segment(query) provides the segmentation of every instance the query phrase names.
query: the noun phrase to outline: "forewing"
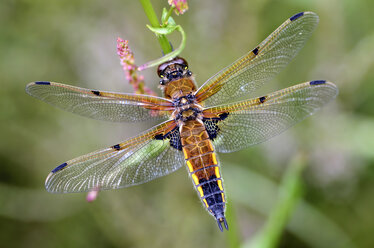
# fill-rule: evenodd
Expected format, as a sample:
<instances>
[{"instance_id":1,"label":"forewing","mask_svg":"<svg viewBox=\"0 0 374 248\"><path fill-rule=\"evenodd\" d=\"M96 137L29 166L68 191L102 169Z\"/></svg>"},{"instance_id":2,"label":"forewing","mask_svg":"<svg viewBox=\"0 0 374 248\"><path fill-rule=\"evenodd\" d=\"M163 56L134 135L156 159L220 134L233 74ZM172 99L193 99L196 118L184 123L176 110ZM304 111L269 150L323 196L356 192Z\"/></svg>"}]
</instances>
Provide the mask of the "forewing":
<instances>
[{"instance_id":1,"label":"forewing","mask_svg":"<svg viewBox=\"0 0 374 248\"><path fill-rule=\"evenodd\" d=\"M26 85L26 92L32 96L60 108L76 114L96 119L117 122L126 122L141 121L153 119L161 119L167 117L170 110L172 110L172 102L166 99L157 97L143 95L115 93L87 89L51 82L34 82Z\"/></svg>"},{"instance_id":2,"label":"forewing","mask_svg":"<svg viewBox=\"0 0 374 248\"><path fill-rule=\"evenodd\" d=\"M215 147L218 152L231 152L239 150L264 141L279 134L303 119L312 114L327 103L336 97L338 90L336 86L332 83L320 80L304 83L275 92L266 96L240 102L234 104L210 108L203 111L204 116L225 116L226 118L220 121L210 121L210 119L204 119L207 124L208 128L216 132L216 137L212 140Z\"/></svg>"},{"instance_id":3,"label":"forewing","mask_svg":"<svg viewBox=\"0 0 374 248\"><path fill-rule=\"evenodd\" d=\"M274 77L278 73L286 66L304 45L306 41L310 36L317 24L319 19L315 13L311 12L302 12L292 17L287 20L254 49L239 59L229 66L225 68L212 77L201 86L196 94L198 102L205 102L205 106L214 106L225 103L232 102L239 97L244 96L262 86L267 81Z\"/></svg>"},{"instance_id":4,"label":"forewing","mask_svg":"<svg viewBox=\"0 0 374 248\"><path fill-rule=\"evenodd\" d=\"M108 148L96 151L71 160L55 168L48 176L45 183L45 187L49 192L58 193L84 192L96 189L103 190L121 188L140 184L168 174L180 168L184 164L184 159L182 151L174 148L170 144L170 135L168 135L169 139L156 139L155 137L163 136L176 126L174 121L167 121L143 133L138 136L121 143Z\"/></svg>"}]
</instances>

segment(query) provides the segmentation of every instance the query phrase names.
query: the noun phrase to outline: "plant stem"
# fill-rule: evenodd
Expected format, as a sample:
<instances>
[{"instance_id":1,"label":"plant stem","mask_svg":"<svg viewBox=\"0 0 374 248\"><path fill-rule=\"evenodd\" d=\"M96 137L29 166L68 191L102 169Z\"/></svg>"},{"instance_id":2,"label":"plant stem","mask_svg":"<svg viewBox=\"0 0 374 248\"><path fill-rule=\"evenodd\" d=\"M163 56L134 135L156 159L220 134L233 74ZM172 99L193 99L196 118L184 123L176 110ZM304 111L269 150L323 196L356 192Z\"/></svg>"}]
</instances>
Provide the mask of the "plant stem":
<instances>
[{"instance_id":1,"label":"plant stem","mask_svg":"<svg viewBox=\"0 0 374 248\"><path fill-rule=\"evenodd\" d=\"M158 19L151 3L150 4L150 0L139 0L150 22L150 24L152 27L159 28L160 26ZM168 40L165 35L158 35L157 37L163 52L165 55L171 52L172 50L172 48Z\"/></svg>"},{"instance_id":2,"label":"plant stem","mask_svg":"<svg viewBox=\"0 0 374 248\"><path fill-rule=\"evenodd\" d=\"M168 23L167 22L172 13L172 11L173 11L175 7L171 7L168 12L165 18L166 22L167 23L163 23L160 25L164 25Z\"/></svg>"},{"instance_id":3,"label":"plant stem","mask_svg":"<svg viewBox=\"0 0 374 248\"><path fill-rule=\"evenodd\" d=\"M230 221L228 221L229 225L229 231L227 232L225 232L227 237L227 241L228 247L233 248L241 247L240 246L240 242L241 244L240 238L240 234L235 211L232 201L231 203L227 204L226 215L226 219Z\"/></svg>"},{"instance_id":4,"label":"plant stem","mask_svg":"<svg viewBox=\"0 0 374 248\"><path fill-rule=\"evenodd\" d=\"M178 26L174 26L174 30L176 30L180 32L182 36L182 40L180 45L178 48L171 52L166 54L162 57L155 60L150 61L138 67L138 70L141 71L147 68L155 66L163 63L179 55L183 50L185 46L186 41L186 37L185 33L180 25L176 25ZM171 30L169 30L162 28L154 29L148 25L147 25L152 31L159 35L162 35L159 33L167 33Z\"/></svg>"},{"instance_id":5,"label":"plant stem","mask_svg":"<svg viewBox=\"0 0 374 248\"><path fill-rule=\"evenodd\" d=\"M242 247L249 248L270 248L277 247L282 233L295 207L299 201L301 197L301 190L302 186L301 177L302 172L305 166L305 160L303 156L299 155L298 157L294 158L290 165L289 165L285 174L282 181L279 192L279 197L278 201L270 215L268 221L260 232L256 235L254 239L243 245Z\"/></svg>"}]
</instances>

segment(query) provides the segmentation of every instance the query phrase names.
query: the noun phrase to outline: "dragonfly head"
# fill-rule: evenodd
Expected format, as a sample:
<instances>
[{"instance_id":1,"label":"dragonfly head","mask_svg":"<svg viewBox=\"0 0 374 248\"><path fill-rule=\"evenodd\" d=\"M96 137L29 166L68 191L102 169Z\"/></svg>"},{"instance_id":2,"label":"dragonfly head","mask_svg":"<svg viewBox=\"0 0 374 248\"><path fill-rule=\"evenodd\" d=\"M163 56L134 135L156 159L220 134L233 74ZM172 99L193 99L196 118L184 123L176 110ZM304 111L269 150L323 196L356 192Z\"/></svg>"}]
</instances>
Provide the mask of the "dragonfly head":
<instances>
[{"instance_id":1,"label":"dragonfly head","mask_svg":"<svg viewBox=\"0 0 374 248\"><path fill-rule=\"evenodd\" d=\"M185 59L184 59L180 57L175 57L175 58L164 63L158 66L158 70L157 71L158 75L160 78L160 85L165 85L172 81L174 81L182 78L186 78L192 76L191 72L188 68L188 64Z\"/></svg>"}]
</instances>

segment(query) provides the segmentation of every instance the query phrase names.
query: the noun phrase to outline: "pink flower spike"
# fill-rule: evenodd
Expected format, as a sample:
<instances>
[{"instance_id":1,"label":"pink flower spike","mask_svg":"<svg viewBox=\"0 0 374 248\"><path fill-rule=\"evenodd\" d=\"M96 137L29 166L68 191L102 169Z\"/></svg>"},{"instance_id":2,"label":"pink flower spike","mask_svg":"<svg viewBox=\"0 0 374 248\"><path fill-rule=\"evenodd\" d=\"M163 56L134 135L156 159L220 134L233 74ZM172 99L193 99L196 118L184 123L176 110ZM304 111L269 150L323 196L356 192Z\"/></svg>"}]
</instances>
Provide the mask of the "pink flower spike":
<instances>
[{"instance_id":1,"label":"pink flower spike","mask_svg":"<svg viewBox=\"0 0 374 248\"><path fill-rule=\"evenodd\" d=\"M93 189L87 193L86 200L88 202L94 202L92 201L96 200L97 197L99 192L99 187L97 187Z\"/></svg>"},{"instance_id":2,"label":"pink flower spike","mask_svg":"<svg viewBox=\"0 0 374 248\"><path fill-rule=\"evenodd\" d=\"M126 79L127 79L132 86L136 94L143 94L156 95L155 93L144 85L144 77L140 75L137 74L139 70L138 66L135 63L134 55L128 45L128 41L120 38L118 38L117 41L117 54L118 54L120 58L120 62L124 71Z\"/></svg>"},{"instance_id":3,"label":"pink flower spike","mask_svg":"<svg viewBox=\"0 0 374 248\"><path fill-rule=\"evenodd\" d=\"M188 9L188 7L187 0L168 0L169 5L175 7L175 12L177 15L185 13Z\"/></svg>"},{"instance_id":4,"label":"pink flower spike","mask_svg":"<svg viewBox=\"0 0 374 248\"><path fill-rule=\"evenodd\" d=\"M134 57L132 52L128 46L128 40L124 40L120 38L118 38L117 41L117 54L120 56L121 62L128 66L134 65Z\"/></svg>"}]
</instances>

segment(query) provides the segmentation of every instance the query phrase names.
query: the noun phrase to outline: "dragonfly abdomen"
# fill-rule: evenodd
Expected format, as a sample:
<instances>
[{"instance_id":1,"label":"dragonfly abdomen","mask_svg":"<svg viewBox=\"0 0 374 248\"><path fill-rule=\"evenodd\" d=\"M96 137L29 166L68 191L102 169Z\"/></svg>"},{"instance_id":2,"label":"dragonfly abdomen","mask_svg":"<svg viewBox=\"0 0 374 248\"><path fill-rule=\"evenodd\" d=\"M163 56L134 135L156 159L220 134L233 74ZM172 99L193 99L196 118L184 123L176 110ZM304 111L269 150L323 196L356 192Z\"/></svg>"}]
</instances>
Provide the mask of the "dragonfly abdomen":
<instances>
[{"instance_id":1,"label":"dragonfly abdomen","mask_svg":"<svg viewBox=\"0 0 374 248\"><path fill-rule=\"evenodd\" d=\"M227 225L224 214L225 208L225 198L223 185L223 181L221 177L220 170L212 142L211 141L203 123L198 120L188 120L182 125L180 133L183 152L188 170L196 189L203 204L206 208L216 219L222 232L223 229L221 223L223 222L227 230Z\"/></svg>"}]
</instances>

